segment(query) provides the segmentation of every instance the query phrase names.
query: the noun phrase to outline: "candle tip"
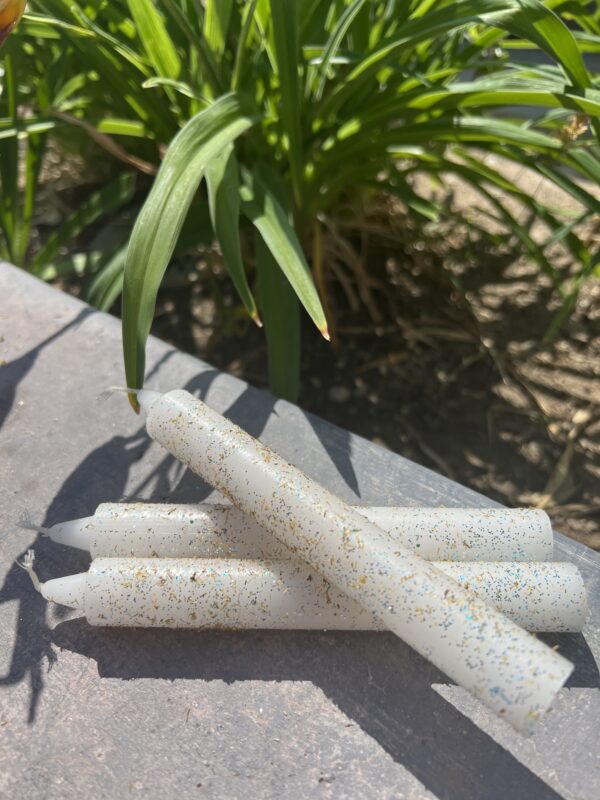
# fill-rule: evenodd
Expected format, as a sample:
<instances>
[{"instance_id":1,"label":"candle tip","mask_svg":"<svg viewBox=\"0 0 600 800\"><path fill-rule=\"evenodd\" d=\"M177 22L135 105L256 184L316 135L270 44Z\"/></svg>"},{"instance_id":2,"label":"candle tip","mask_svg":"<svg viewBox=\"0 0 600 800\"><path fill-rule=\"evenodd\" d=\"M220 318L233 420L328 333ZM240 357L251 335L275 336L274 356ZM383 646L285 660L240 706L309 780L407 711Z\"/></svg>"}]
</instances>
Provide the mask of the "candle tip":
<instances>
[{"instance_id":1,"label":"candle tip","mask_svg":"<svg viewBox=\"0 0 600 800\"><path fill-rule=\"evenodd\" d=\"M41 594L41 584L34 570L35 553L32 549L28 549L25 554L22 561L16 561L16 564L28 573L35 589Z\"/></svg>"}]
</instances>

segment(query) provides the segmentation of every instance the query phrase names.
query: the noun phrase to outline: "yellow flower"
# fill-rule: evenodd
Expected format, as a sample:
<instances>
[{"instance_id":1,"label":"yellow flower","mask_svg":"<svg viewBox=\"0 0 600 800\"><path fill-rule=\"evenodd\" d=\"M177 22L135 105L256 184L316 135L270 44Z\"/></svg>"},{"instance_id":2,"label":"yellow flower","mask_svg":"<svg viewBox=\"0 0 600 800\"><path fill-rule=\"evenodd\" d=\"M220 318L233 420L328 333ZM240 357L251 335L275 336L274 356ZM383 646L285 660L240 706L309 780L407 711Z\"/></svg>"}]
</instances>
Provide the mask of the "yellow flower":
<instances>
[{"instance_id":1,"label":"yellow flower","mask_svg":"<svg viewBox=\"0 0 600 800\"><path fill-rule=\"evenodd\" d=\"M0 44L1 46L9 34L20 19L25 9L26 0L0 0Z\"/></svg>"}]
</instances>

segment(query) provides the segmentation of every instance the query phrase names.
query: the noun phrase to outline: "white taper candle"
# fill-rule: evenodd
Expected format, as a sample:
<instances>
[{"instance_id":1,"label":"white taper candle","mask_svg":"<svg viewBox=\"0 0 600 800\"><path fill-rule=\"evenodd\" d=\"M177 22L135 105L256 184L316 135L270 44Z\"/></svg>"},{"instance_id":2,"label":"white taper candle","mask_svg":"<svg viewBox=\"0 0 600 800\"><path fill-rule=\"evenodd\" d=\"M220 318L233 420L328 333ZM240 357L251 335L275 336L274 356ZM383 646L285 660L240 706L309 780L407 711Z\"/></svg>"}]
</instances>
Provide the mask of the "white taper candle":
<instances>
[{"instance_id":1,"label":"white taper candle","mask_svg":"<svg viewBox=\"0 0 600 800\"><path fill-rule=\"evenodd\" d=\"M99 558L92 562L88 573L50 580L39 587L46 599L79 608L92 625L131 627L309 629L383 629L382 622L298 561L267 561L252 559ZM580 573L574 565L566 563L495 563L476 562L465 564L434 562L435 566L518 623L533 631L580 631L584 623L587 609L585 589Z\"/></svg>"},{"instance_id":2,"label":"white taper candle","mask_svg":"<svg viewBox=\"0 0 600 800\"><path fill-rule=\"evenodd\" d=\"M527 730L548 706L573 669L572 664L422 559L401 547L385 532L244 431L183 389L162 394L143 390L137 397L147 416L146 424L149 435L218 490L335 586L369 612L458 683L520 730Z\"/></svg>"},{"instance_id":3,"label":"white taper candle","mask_svg":"<svg viewBox=\"0 0 600 800\"><path fill-rule=\"evenodd\" d=\"M580 572L574 564L562 562L515 562L511 563L485 562L460 563L456 562L433 562L437 568L527 630L536 632L549 631L581 631L585 623L588 609L586 589Z\"/></svg>"},{"instance_id":4,"label":"white taper candle","mask_svg":"<svg viewBox=\"0 0 600 800\"><path fill-rule=\"evenodd\" d=\"M91 517L61 523L43 530L55 541L89 550L92 557L219 557L281 559L290 557L288 549L235 506L211 504L102 503ZM427 560L454 561L548 561L553 557L553 533L547 513L537 509L482 509L375 507L355 507L358 512L390 534L396 542Z\"/></svg>"}]
</instances>

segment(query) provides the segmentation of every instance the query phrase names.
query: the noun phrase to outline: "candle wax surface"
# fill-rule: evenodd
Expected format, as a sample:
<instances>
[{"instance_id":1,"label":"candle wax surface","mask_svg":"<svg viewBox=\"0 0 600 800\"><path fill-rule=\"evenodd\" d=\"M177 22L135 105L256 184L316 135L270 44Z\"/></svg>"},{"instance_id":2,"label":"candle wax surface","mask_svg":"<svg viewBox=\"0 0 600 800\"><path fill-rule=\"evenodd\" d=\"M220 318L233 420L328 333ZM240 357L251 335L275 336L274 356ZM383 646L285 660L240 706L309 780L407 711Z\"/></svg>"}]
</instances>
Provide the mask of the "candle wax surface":
<instances>
[{"instance_id":1,"label":"candle wax surface","mask_svg":"<svg viewBox=\"0 0 600 800\"><path fill-rule=\"evenodd\" d=\"M47 599L78 608L92 625L148 627L330 629L383 629L378 619L302 564L294 560L276 562L253 559L100 558L93 561L88 573L51 580L43 585L42 592ZM466 564L435 562L438 567L528 629L539 631L581 631L586 615L586 596L581 576L575 565L557 563L507 564L477 562Z\"/></svg>"},{"instance_id":2,"label":"candle wax surface","mask_svg":"<svg viewBox=\"0 0 600 800\"><path fill-rule=\"evenodd\" d=\"M220 557L282 559L290 557L288 548L241 511L233 506L213 504L184 505L145 503L105 503L98 507L93 517L80 521L80 538L93 557L113 556L170 557ZM549 519L544 512L536 509L467 509L375 507L355 507L358 512L383 529L399 544L428 560L453 561L544 561L553 559L553 535ZM61 525L55 526L57 538L61 536ZM66 533L74 523L64 523Z\"/></svg>"}]
</instances>

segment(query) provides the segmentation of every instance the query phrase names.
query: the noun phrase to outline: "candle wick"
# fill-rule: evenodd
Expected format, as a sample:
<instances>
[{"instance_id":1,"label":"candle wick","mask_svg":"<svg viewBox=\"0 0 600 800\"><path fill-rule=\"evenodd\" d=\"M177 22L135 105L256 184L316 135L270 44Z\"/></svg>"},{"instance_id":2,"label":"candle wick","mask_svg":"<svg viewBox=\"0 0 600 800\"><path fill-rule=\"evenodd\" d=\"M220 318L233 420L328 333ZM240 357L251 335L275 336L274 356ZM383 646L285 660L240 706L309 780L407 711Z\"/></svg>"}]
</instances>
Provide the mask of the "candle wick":
<instances>
[{"instance_id":1,"label":"candle wick","mask_svg":"<svg viewBox=\"0 0 600 800\"><path fill-rule=\"evenodd\" d=\"M109 388L98 396L98 401L104 401L116 393L126 393L134 411L138 414L142 411L146 414L155 400L161 398L161 393L157 391L142 388L136 389L134 388L114 386Z\"/></svg>"},{"instance_id":2,"label":"candle wick","mask_svg":"<svg viewBox=\"0 0 600 800\"><path fill-rule=\"evenodd\" d=\"M25 554L22 562L17 560L16 564L28 573L35 589L41 594L42 586L33 568L35 557L35 552L30 548Z\"/></svg>"},{"instance_id":3,"label":"candle wick","mask_svg":"<svg viewBox=\"0 0 600 800\"><path fill-rule=\"evenodd\" d=\"M18 526L22 529L29 530L41 533L46 536L50 535L51 529L47 527L42 526L32 522L29 512L25 511L21 515L18 522Z\"/></svg>"},{"instance_id":4,"label":"candle wick","mask_svg":"<svg viewBox=\"0 0 600 800\"><path fill-rule=\"evenodd\" d=\"M133 394L135 395L144 390L125 387L115 386L111 386L104 391L98 395L97 399L99 402L103 402L112 397L114 394L118 393Z\"/></svg>"}]
</instances>

